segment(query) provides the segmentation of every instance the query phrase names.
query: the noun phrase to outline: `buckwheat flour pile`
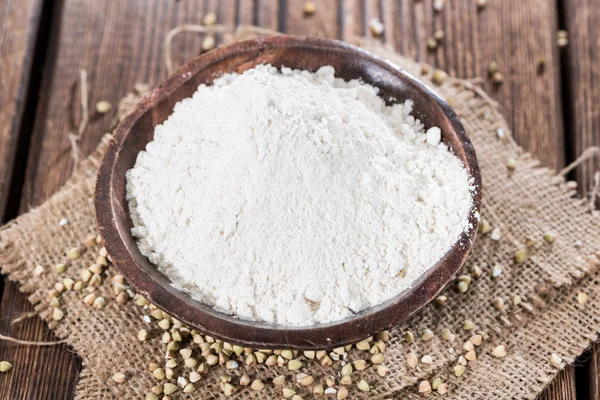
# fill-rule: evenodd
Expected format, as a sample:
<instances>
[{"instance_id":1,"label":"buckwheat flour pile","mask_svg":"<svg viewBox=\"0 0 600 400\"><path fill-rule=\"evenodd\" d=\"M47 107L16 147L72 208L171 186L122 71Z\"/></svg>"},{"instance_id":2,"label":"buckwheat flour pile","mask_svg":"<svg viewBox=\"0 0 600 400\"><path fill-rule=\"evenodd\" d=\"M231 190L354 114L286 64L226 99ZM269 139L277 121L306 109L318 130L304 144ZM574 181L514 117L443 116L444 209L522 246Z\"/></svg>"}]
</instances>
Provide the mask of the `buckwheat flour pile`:
<instances>
[{"instance_id":1,"label":"buckwheat flour pile","mask_svg":"<svg viewBox=\"0 0 600 400\"><path fill-rule=\"evenodd\" d=\"M359 82L336 79L333 67L324 67L314 73L260 66L241 75L231 73L216 80L213 86L200 86L193 97L178 103L169 119L155 129L155 136L127 175L127 193L140 251L170 279L174 286L218 310L244 319L291 326L304 326L339 320L389 299L411 286L416 279L435 264L469 227L467 218L471 209L469 176L461 163L440 140L440 128L426 128L411 115L412 101L387 107L374 87Z\"/></svg>"}]
</instances>

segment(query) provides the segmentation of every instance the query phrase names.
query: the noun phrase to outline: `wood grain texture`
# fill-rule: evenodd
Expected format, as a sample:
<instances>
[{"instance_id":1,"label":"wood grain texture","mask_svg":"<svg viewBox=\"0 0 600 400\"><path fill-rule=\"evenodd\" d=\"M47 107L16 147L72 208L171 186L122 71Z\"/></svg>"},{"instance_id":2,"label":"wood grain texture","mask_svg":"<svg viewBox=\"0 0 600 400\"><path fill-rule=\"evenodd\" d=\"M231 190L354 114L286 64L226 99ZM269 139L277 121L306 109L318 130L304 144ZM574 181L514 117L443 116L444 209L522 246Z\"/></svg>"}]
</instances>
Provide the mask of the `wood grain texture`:
<instances>
[{"instance_id":1,"label":"wood grain texture","mask_svg":"<svg viewBox=\"0 0 600 400\"><path fill-rule=\"evenodd\" d=\"M21 135L27 135L22 130L28 116L24 115L25 104L33 68L40 68L39 65L32 66L41 20L42 0L30 0L24 1L6 0L0 9L0 216L4 216L9 195L18 195L9 192L17 148ZM12 399L65 398L72 393L76 381L72 379L76 374L78 366L73 353L65 345L54 348L42 347L24 347L0 341L0 359L12 362L14 366L13 372L0 376L0 393L3 398ZM32 305L18 291L15 283L5 282L0 305L0 333L27 340L53 340L54 336L49 329L44 328L39 318L26 320L14 325L9 322L23 313L33 311Z\"/></svg>"},{"instance_id":2,"label":"wood grain texture","mask_svg":"<svg viewBox=\"0 0 600 400\"><path fill-rule=\"evenodd\" d=\"M199 24L207 12L215 12L221 21L233 26L235 18L235 1L198 1L144 0L93 2L82 0L66 0L59 24L56 28L59 34L51 45L51 57L53 61L46 69L42 87L38 115L34 128L23 194L22 211L39 204L58 189L71 174L73 164L68 134L75 131L81 117L81 108L79 102L79 71L84 68L88 73L90 122L79 143L82 157L90 153L108 128L113 117L113 111L101 116L94 112L94 105L102 99L115 105L138 82L144 82L154 86L166 77L163 47L166 33L175 26L182 24ZM174 66L200 53L203 36L195 33L181 33L173 39Z\"/></svg>"},{"instance_id":3,"label":"wood grain texture","mask_svg":"<svg viewBox=\"0 0 600 400\"><path fill-rule=\"evenodd\" d=\"M13 368L8 374L0 374L0 399L70 399L74 391L81 362L71 348L66 345L36 347L32 346L21 346L0 341L0 360L7 360L13 364ZM11 325L11 321L19 317L24 313L33 311L33 308L25 296L18 291L17 284L6 284L0 305L0 332L19 339L41 341L51 341L58 340L51 330L36 316Z\"/></svg>"},{"instance_id":4,"label":"wood grain texture","mask_svg":"<svg viewBox=\"0 0 600 400\"><path fill-rule=\"evenodd\" d=\"M0 219L4 216L13 169L13 165L19 136L21 130L25 99L28 87L35 45L42 8L42 0L5 0L0 7Z\"/></svg>"},{"instance_id":5,"label":"wood grain texture","mask_svg":"<svg viewBox=\"0 0 600 400\"><path fill-rule=\"evenodd\" d=\"M282 16L285 29L285 33L325 37L334 39L339 37L338 20L338 2L334 1L329 1L326 5L315 1L317 11L312 16L305 15L303 9L305 0L286 0L286 11Z\"/></svg>"},{"instance_id":6,"label":"wood grain texture","mask_svg":"<svg viewBox=\"0 0 600 400\"><path fill-rule=\"evenodd\" d=\"M570 365L560 372L557 376L546 389L540 398L546 400L575 400L577 399L575 374L574 367ZM582 394L581 399L590 399Z\"/></svg>"},{"instance_id":7,"label":"wood grain texture","mask_svg":"<svg viewBox=\"0 0 600 400\"><path fill-rule=\"evenodd\" d=\"M564 27L568 32L569 42L566 48L561 49L561 54L563 58L564 74L567 79L564 102L568 121L566 134L569 159L574 159L591 146L600 146L600 70L599 66L600 58L600 8L596 0L565 0L561 2L563 15ZM580 398L588 398L592 400L600 400L600 344L596 343L592 347L590 359L585 364L588 369L588 383L589 389L587 393L578 393ZM587 161L577 168L573 177L577 180L581 193L588 193L593 185L595 172L600 170L600 159L596 158Z\"/></svg>"},{"instance_id":8,"label":"wood grain texture","mask_svg":"<svg viewBox=\"0 0 600 400\"><path fill-rule=\"evenodd\" d=\"M596 0L564 0L565 27L569 35L569 44L562 51L566 61L566 73L569 80L567 110L570 116L569 127L571 155L574 159L590 146L600 146L600 6ZM583 192L588 191L593 186L593 174L600 169L600 159L586 161L577 171L576 177Z\"/></svg>"},{"instance_id":9,"label":"wood grain texture","mask_svg":"<svg viewBox=\"0 0 600 400\"><path fill-rule=\"evenodd\" d=\"M595 343L592 347L590 353L590 357L587 364L588 369L589 395L589 400L600 400L600 343Z\"/></svg>"}]
</instances>

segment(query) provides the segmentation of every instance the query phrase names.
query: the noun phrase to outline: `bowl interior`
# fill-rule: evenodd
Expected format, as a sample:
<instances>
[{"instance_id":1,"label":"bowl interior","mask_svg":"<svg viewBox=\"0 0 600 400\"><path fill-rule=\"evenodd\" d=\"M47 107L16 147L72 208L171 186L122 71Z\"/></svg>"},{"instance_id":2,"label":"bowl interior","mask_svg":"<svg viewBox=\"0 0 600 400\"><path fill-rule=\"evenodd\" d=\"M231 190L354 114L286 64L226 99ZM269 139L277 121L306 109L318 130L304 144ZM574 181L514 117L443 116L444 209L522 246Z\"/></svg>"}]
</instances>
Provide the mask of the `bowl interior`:
<instances>
[{"instance_id":1,"label":"bowl interior","mask_svg":"<svg viewBox=\"0 0 600 400\"><path fill-rule=\"evenodd\" d=\"M304 328L293 328L243 321L216 311L173 288L166 277L141 254L131 233L132 224L125 195L125 173L134 165L137 155L153 137L154 127L167 119L177 102L192 95L201 83L210 84L214 78L228 72L242 72L262 63L314 71L325 65L334 66L337 76L347 80L358 78L379 88L381 96L389 101L414 100L413 115L424 123L426 127L439 126L443 133L443 140L463 162L478 188L473 194L475 210L480 209L480 176L473 148L456 116L449 106L430 90L395 66L358 48L336 41L303 37L280 36L250 40L212 51L185 64L163 84L148 94L120 124L110 144L98 174L95 202L99 228L107 249L114 262L137 291L170 314L200 330L228 341L252 347L304 349L329 348L357 341L405 320L429 301L444 287L464 262L475 237L477 222L474 216L470 216L473 229L463 235L446 256L418 280L411 289L380 305L366 310L346 320Z\"/></svg>"}]
</instances>

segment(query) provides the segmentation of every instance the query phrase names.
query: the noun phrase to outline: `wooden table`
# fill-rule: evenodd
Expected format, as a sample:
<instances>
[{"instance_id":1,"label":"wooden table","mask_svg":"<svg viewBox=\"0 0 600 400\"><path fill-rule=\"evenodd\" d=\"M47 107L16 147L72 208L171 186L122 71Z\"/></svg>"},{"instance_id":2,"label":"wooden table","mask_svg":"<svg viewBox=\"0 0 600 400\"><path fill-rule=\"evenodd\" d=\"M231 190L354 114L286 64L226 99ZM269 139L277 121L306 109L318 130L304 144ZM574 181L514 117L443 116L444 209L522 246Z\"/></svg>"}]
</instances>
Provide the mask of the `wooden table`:
<instances>
[{"instance_id":1,"label":"wooden table","mask_svg":"<svg viewBox=\"0 0 600 400\"><path fill-rule=\"evenodd\" d=\"M518 142L550 168L561 168L589 146L600 144L600 7L597 0L489 0L488 6L478 11L475 0L448 0L444 12L434 12L431 0L354 0L316 1L316 14L308 18L303 15L304 0L95 0L0 0L0 214L5 222L40 204L63 185L73 168L68 134L74 132L82 114L78 102L80 69L88 71L89 105L105 99L115 105L138 81L156 85L167 76L164 60L164 37L171 28L184 23L199 24L207 12L215 12L219 22L233 28L239 24L253 24L290 33L324 36L343 39L356 35L370 35L369 20L377 17L386 25L382 41L393 45L400 53L431 64L462 78L486 77L489 61L496 61L505 83L495 87L486 79L483 86L500 104ZM72 399L82 362L69 347L23 347L0 342L0 360L10 360L19 371L0 376L0 396L4 399ZM567 367L545 392L546 399L599 399L600 346L596 346L579 359L576 367ZM28 340L52 340L53 333L36 317L11 325L11 320L33 309L14 284L4 279L0 307L0 333ZM80 143L83 155L90 153L109 126L112 116L93 113ZM198 54L203 36L186 32L174 40L175 63L179 63ZM588 161L572 175L584 193L590 186L599 161ZM434 51L428 50L425 41L441 28L445 33L443 46ZM561 28L569 31L569 46L557 47L557 31Z\"/></svg>"}]
</instances>

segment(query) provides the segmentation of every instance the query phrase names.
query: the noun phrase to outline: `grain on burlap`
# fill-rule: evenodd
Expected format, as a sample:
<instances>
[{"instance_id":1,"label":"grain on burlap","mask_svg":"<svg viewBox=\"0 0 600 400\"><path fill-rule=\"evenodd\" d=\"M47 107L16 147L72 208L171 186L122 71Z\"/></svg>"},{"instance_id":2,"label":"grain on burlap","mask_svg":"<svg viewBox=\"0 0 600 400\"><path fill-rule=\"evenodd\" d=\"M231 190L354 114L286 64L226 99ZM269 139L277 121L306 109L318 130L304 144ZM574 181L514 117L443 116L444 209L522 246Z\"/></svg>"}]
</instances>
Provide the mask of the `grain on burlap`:
<instances>
[{"instance_id":1,"label":"grain on burlap","mask_svg":"<svg viewBox=\"0 0 600 400\"><path fill-rule=\"evenodd\" d=\"M445 306L428 305L408 321L394 329L385 354L389 374L384 378L378 377L371 368L353 375L354 383L364 376L373 389L367 395L351 388L351 398L390 399L423 398L418 392L418 381L440 377L449 384L448 399L534 399L559 371L548 363L549 354L556 353L569 363L595 340L600 329L600 308L596 251L600 248L600 220L589 213L587 204L567 188L563 179L543 168L511 140L507 124L491 101L467 82L450 78L438 90L454 107L475 146L484 182L482 216L503 233L500 241L492 241L488 235L479 235L464 271L478 265L483 271L482 277L475 280L466 294L457 294L453 283L443 292L449 299ZM145 311L131 302L121 305L115 301L109 285L103 285L97 290L109 300L100 311L83 305L81 293L70 291L62 295L61 306L66 312L64 319L58 322L51 320L48 310L49 299L47 293L60 278L52 266L64 260L66 251L96 231L92 200L96 171L108 139L107 135L92 155L85 160L64 188L39 207L11 222L0 230L0 268L17 282L58 337L67 339L83 360L84 367L77 389L78 399L143 398L155 381L147 370L148 363L162 359L164 349L158 329L151 329L148 341L141 343L136 340L137 330L150 327L141 319ZM465 318L476 323L476 332L484 335L485 341L477 350L478 360L469 363L465 376L456 379L452 371L459 354L463 354L462 343L474 333L461 329ZM221 367L214 367L196 386L196 392L184 398L216 399L224 397L219 390L218 376L227 372ZM358 44L392 61L416 76L420 76L421 66L378 44L359 40ZM248 373L251 377L268 379L280 374L291 376L286 367L242 366L234 375ZM230 398L239 399L281 398L281 389L268 383L261 393L244 388ZM308 360L310 373L319 378L340 373L339 361L329 368ZM514 251L523 248L526 236L538 240L524 264L513 262ZM413 351L419 358L428 353L435 360L431 365L420 364L415 370L407 367L406 356ZM94 260L90 250L68 267L75 270L86 267ZM500 343L506 346L509 355L502 359L495 359L490 352ZM121 385L110 379L117 370L126 372L129 380ZM590 294L590 302L583 307L576 302L576 295L580 290ZM508 304L503 311L496 310L490 302L499 295ZM456 334L455 342L444 341L439 334L444 327ZM414 344L403 343L402 334L409 329L418 337ZM432 329L437 336L425 343L419 337L424 328ZM547 230L554 232L557 239L552 245L543 242L542 237ZM510 174L506 167L507 159L517 159L517 169ZM523 304L513 307L510 300L515 293L523 297ZM349 360L369 358L367 354L352 350ZM39 276L32 273L37 263L45 266L45 273ZM502 268L501 276L493 279L490 272L495 265ZM297 392L306 399L312 397L304 387ZM70 222L62 227L57 222L65 216ZM498 138L497 129L504 130L505 138ZM423 81L431 85L430 76L422 76ZM133 104L136 97L129 94L128 104ZM106 280L117 271L110 267Z\"/></svg>"}]
</instances>

